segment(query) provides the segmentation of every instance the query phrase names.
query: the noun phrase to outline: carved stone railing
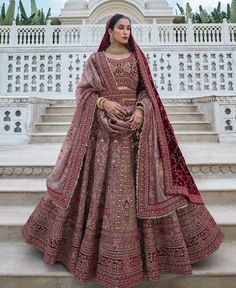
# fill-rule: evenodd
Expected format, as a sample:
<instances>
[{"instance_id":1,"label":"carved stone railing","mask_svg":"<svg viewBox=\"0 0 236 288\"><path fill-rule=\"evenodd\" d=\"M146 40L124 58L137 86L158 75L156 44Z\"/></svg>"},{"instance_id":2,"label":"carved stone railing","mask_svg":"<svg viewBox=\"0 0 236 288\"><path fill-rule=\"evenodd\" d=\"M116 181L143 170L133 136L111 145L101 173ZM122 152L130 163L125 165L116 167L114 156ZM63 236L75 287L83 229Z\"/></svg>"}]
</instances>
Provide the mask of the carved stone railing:
<instances>
[{"instance_id":1,"label":"carved stone railing","mask_svg":"<svg viewBox=\"0 0 236 288\"><path fill-rule=\"evenodd\" d=\"M133 24L132 31L135 38L147 56L152 73L154 81L161 97L165 96L176 97L186 96L190 97L226 93L231 95L235 94L236 88L233 80L235 76L236 42L236 24L229 24L225 22L221 24L157 24L154 20L152 24ZM76 84L80 77L85 63L91 52L96 51L101 40L104 30L104 24L90 25L84 23L80 25L65 25L55 26L50 24L42 26L0 26L0 97L4 95L44 96L46 92L48 96L67 97L73 97Z\"/></svg>"},{"instance_id":2,"label":"carved stone railing","mask_svg":"<svg viewBox=\"0 0 236 288\"><path fill-rule=\"evenodd\" d=\"M236 24L232 23L227 23L224 18L224 23L194 24L190 22L186 24L157 24L154 18L153 24L132 24L132 34L139 43L141 45L174 45L178 44L185 45L214 45L218 44L223 45L227 45L236 44ZM84 21L82 25L50 25L50 24L42 26L18 26L14 25L10 26L0 26L0 47L27 47L28 45L33 46L81 46L85 47L89 45L96 47L104 32L104 24L86 24Z\"/></svg>"},{"instance_id":3,"label":"carved stone railing","mask_svg":"<svg viewBox=\"0 0 236 288\"><path fill-rule=\"evenodd\" d=\"M50 24L42 26L0 26L0 91L1 117L0 122L1 128L0 143L16 143L27 142L29 133L44 104L31 103L32 99L49 99L74 99L76 85L80 78L85 63L91 53L97 49L104 32L104 25L89 25L84 23L80 25L65 25L55 26ZM225 23L219 24L157 24L154 20L152 24L132 24L132 33L147 57L155 84L160 96L166 99L174 99L189 98L199 102L199 109L203 109L217 131L223 135L220 139L235 138L236 132L235 98L236 94L236 24ZM208 99L208 97L217 97L221 99L222 95L228 99L227 108L217 101L202 103L200 99Z\"/></svg>"}]
</instances>

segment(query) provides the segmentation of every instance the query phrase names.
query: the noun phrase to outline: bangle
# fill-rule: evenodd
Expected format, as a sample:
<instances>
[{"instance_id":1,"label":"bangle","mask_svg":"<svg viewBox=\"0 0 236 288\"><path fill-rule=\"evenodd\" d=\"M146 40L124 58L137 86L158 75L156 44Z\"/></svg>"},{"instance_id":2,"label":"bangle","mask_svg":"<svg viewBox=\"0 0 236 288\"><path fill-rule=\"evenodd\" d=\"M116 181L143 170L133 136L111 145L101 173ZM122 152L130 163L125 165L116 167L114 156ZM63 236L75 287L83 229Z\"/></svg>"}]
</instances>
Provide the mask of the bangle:
<instances>
[{"instance_id":1,"label":"bangle","mask_svg":"<svg viewBox=\"0 0 236 288\"><path fill-rule=\"evenodd\" d=\"M98 107L99 109L100 107L100 102L102 99L103 98L99 97L96 102L96 103Z\"/></svg>"},{"instance_id":2,"label":"bangle","mask_svg":"<svg viewBox=\"0 0 236 288\"><path fill-rule=\"evenodd\" d=\"M97 103L98 108L102 109L101 106L101 101L105 99L104 97L99 97L97 100L96 105Z\"/></svg>"},{"instance_id":3,"label":"bangle","mask_svg":"<svg viewBox=\"0 0 236 288\"><path fill-rule=\"evenodd\" d=\"M108 100L104 98L104 99L101 100L100 105L101 109L105 110L104 109L104 106L103 106L105 102L106 101Z\"/></svg>"},{"instance_id":4,"label":"bangle","mask_svg":"<svg viewBox=\"0 0 236 288\"><path fill-rule=\"evenodd\" d=\"M144 109L143 106L139 105L140 106L136 106L136 109L139 109L143 111L144 113Z\"/></svg>"}]
</instances>

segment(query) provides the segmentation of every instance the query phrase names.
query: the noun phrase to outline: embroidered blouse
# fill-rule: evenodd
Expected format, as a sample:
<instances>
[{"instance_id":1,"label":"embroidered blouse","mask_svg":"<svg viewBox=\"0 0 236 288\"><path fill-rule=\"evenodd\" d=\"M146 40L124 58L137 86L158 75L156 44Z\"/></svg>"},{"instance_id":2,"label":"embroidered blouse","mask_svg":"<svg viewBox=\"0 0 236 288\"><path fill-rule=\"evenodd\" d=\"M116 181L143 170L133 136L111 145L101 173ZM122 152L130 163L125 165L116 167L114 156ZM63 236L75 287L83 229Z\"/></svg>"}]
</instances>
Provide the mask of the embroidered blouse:
<instances>
[{"instance_id":1,"label":"embroidered blouse","mask_svg":"<svg viewBox=\"0 0 236 288\"><path fill-rule=\"evenodd\" d=\"M106 58L114 78L116 82L117 86L125 86L133 90L136 90L138 83L138 72L137 61L135 56L133 52L131 55L122 59L116 59L109 57L106 56Z\"/></svg>"}]
</instances>

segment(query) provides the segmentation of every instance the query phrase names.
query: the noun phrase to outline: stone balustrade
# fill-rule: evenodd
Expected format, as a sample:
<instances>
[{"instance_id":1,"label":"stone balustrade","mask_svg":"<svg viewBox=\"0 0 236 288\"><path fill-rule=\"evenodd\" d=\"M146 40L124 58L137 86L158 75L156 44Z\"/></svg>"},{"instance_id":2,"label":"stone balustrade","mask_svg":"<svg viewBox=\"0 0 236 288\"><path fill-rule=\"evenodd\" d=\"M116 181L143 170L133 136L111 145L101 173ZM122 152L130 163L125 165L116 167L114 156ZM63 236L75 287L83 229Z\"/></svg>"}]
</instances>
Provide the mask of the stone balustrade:
<instances>
[{"instance_id":1,"label":"stone balustrade","mask_svg":"<svg viewBox=\"0 0 236 288\"><path fill-rule=\"evenodd\" d=\"M194 24L190 22L186 24L157 24L154 19L152 24L132 24L132 33L140 45L155 45L159 46L166 45L220 45L232 45L236 43L236 23L228 23L225 21L221 24L212 23L206 24ZM84 23L81 25L51 25L48 22L48 25L40 26L18 26L14 25L10 26L0 26L0 47L15 47L40 46L70 46L80 46L85 47L89 45L92 46L96 46L104 33L104 24L88 24Z\"/></svg>"},{"instance_id":2,"label":"stone balustrade","mask_svg":"<svg viewBox=\"0 0 236 288\"><path fill-rule=\"evenodd\" d=\"M30 99L34 98L41 99L74 99L76 84L80 79L83 68L90 54L97 49L104 32L104 24L91 25L84 23L80 25L64 25L56 26L49 24L42 26L0 26L0 107L1 117L0 122L1 132L0 141L9 142L5 136L17 134L18 141L27 141L27 134L31 129L28 122L35 121L35 116L32 112L32 104L27 100L23 106L19 108L20 99ZM147 57L155 84L161 98L174 99L181 99L185 98L196 99L211 97L229 97L226 106L220 103L217 107L221 112L216 116L216 108L215 101L209 101L205 107L199 99L199 109L205 110L210 105L208 116L211 121L217 121L221 123L214 126L217 132L223 131L228 135L235 135L236 131L235 105L236 85L236 24L231 23L213 24L157 24L154 19L153 24L132 24L132 33ZM12 135L9 139L16 139ZM20 133L26 136L19 137Z\"/></svg>"}]
</instances>

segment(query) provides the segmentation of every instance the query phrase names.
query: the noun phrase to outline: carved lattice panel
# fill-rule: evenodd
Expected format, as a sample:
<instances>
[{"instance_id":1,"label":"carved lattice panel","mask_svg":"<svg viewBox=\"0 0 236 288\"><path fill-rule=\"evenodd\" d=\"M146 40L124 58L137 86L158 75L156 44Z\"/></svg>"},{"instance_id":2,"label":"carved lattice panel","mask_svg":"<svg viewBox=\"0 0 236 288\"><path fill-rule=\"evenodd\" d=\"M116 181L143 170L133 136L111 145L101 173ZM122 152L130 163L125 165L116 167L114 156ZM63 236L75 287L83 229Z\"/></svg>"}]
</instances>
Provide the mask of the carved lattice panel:
<instances>
[{"instance_id":1,"label":"carved lattice panel","mask_svg":"<svg viewBox=\"0 0 236 288\"><path fill-rule=\"evenodd\" d=\"M196 43L221 43L222 41L222 25L209 25L206 24L202 25L193 25L193 42Z\"/></svg>"},{"instance_id":2,"label":"carved lattice panel","mask_svg":"<svg viewBox=\"0 0 236 288\"><path fill-rule=\"evenodd\" d=\"M232 54L225 52L196 52L194 53L178 53L178 57L179 65L178 63L179 81L179 91L183 92L188 91L206 92L211 91L227 91L232 92L234 89L234 85L233 81L234 77L233 72L233 67Z\"/></svg>"},{"instance_id":3,"label":"carved lattice panel","mask_svg":"<svg viewBox=\"0 0 236 288\"><path fill-rule=\"evenodd\" d=\"M59 54L42 54L37 53L33 54L20 54L8 55L7 62L7 85L6 89L7 94L12 94L17 95L21 94L26 95L30 93L48 93L52 92L57 93L61 92L62 68L62 56Z\"/></svg>"},{"instance_id":4,"label":"carved lattice panel","mask_svg":"<svg viewBox=\"0 0 236 288\"><path fill-rule=\"evenodd\" d=\"M0 110L1 114L0 124L1 122L1 132L0 134L5 134L9 135L16 134L25 134L25 129L26 121L25 123L26 117L26 108L21 108L14 107L10 108L1 108Z\"/></svg>"},{"instance_id":5,"label":"carved lattice panel","mask_svg":"<svg viewBox=\"0 0 236 288\"><path fill-rule=\"evenodd\" d=\"M84 65L85 65L87 60L89 57L90 56L86 53L70 53L68 56L68 68L67 72L68 76L67 83L67 92L74 93L75 91L76 86L81 77Z\"/></svg>"},{"instance_id":6,"label":"carved lattice panel","mask_svg":"<svg viewBox=\"0 0 236 288\"><path fill-rule=\"evenodd\" d=\"M17 44L20 45L24 46L25 45L43 45L45 42L45 27L41 26L42 27L32 26L17 26Z\"/></svg>"},{"instance_id":7,"label":"carved lattice panel","mask_svg":"<svg viewBox=\"0 0 236 288\"><path fill-rule=\"evenodd\" d=\"M172 75L173 71L172 62L172 57L170 53L146 53L146 55L149 65L151 69L153 79L156 87L158 91L161 90L161 92L171 93L173 90Z\"/></svg>"},{"instance_id":8,"label":"carved lattice panel","mask_svg":"<svg viewBox=\"0 0 236 288\"><path fill-rule=\"evenodd\" d=\"M223 117L224 125L223 123L224 131L225 132L236 132L236 106L234 105L230 105L222 107L223 109Z\"/></svg>"},{"instance_id":9,"label":"carved lattice panel","mask_svg":"<svg viewBox=\"0 0 236 288\"><path fill-rule=\"evenodd\" d=\"M0 27L0 45L4 46L5 45L9 45L10 43L10 28L11 27L7 28L3 26L4 27Z\"/></svg>"}]
</instances>

